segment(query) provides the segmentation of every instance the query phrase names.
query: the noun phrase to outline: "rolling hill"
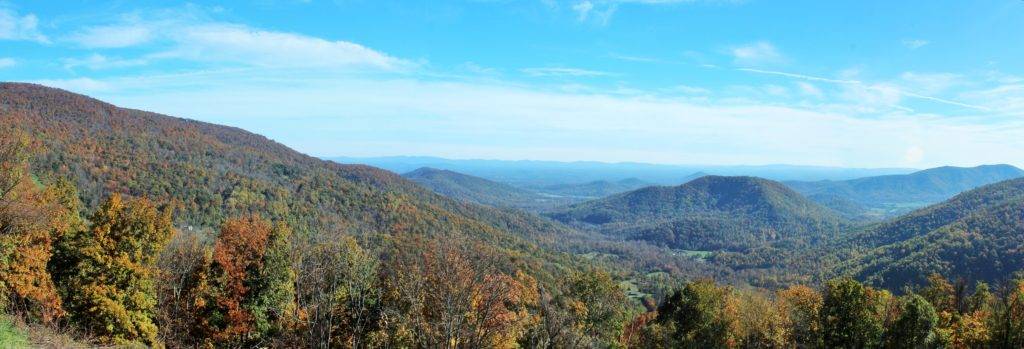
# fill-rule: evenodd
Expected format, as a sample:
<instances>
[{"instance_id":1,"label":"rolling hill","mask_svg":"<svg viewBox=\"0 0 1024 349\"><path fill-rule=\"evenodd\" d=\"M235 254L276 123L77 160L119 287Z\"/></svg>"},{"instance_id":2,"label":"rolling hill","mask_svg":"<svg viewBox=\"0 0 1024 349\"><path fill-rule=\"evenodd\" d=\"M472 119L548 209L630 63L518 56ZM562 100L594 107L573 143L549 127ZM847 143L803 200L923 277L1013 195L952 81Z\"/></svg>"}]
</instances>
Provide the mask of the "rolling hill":
<instances>
[{"instance_id":1,"label":"rolling hill","mask_svg":"<svg viewBox=\"0 0 1024 349\"><path fill-rule=\"evenodd\" d=\"M649 187L597 200L581 203L551 214L552 218L577 227L596 229L604 233L685 250L712 251L720 250L739 251L779 242L800 243L817 243L822 239L836 235L844 222L835 213L805 198L780 183L755 177L739 177L705 176L676 187Z\"/></svg>"},{"instance_id":2,"label":"rolling hill","mask_svg":"<svg viewBox=\"0 0 1024 349\"><path fill-rule=\"evenodd\" d=\"M577 233L560 225L529 214L464 203L437 195L391 172L363 165L343 165L307 156L261 136L238 129L141 111L121 108L88 97L38 85L4 82L0 87L0 133L21 131L41 143L43 151L31 161L33 171L37 176L69 178L76 184L86 207L95 207L99 201L113 192L146 197L163 202L178 202L175 224L188 230L211 231L228 217L251 213L286 222L299 234L310 236L326 231L339 231L363 237L366 241L378 241L397 234L433 235L460 233L490 250L507 271L521 268L537 272L540 280L553 280L551 273L564 271L566 254L538 247Z\"/></svg>"},{"instance_id":3,"label":"rolling hill","mask_svg":"<svg viewBox=\"0 0 1024 349\"><path fill-rule=\"evenodd\" d=\"M536 211L570 203L572 200L564 197L548 196L517 188L504 184L452 171L424 167L401 175L441 195L459 200L488 206L517 208Z\"/></svg>"},{"instance_id":4,"label":"rolling hill","mask_svg":"<svg viewBox=\"0 0 1024 349\"><path fill-rule=\"evenodd\" d=\"M786 182L786 185L816 201L843 213L849 217L885 218L893 216L948 199L962 192L992 183L1024 176L1024 170L1008 165L987 165L970 168L956 167L941 167L924 170L908 174L879 176L840 181Z\"/></svg>"},{"instance_id":5,"label":"rolling hill","mask_svg":"<svg viewBox=\"0 0 1024 349\"><path fill-rule=\"evenodd\" d=\"M1016 272L1024 269L1024 177L992 184L960 194L949 200L911 213L850 236L842 241L837 249L846 251L835 259L848 261L839 265L837 274L850 274L871 283L895 289L907 284L921 284L930 273L941 273L949 277L992 282L1002 280Z\"/></svg>"},{"instance_id":6,"label":"rolling hill","mask_svg":"<svg viewBox=\"0 0 1024 349\"><path fill-rule=\"evenodd\" d=\"M615 181L603 180L594 181L583 183L568 183L545 186L537 190L547 193L581 199L589 199L600 198L645 187L653 184L636 178L627 178ZM684 182L692 178L683 179Z\"/></svg>"}]
</instances>

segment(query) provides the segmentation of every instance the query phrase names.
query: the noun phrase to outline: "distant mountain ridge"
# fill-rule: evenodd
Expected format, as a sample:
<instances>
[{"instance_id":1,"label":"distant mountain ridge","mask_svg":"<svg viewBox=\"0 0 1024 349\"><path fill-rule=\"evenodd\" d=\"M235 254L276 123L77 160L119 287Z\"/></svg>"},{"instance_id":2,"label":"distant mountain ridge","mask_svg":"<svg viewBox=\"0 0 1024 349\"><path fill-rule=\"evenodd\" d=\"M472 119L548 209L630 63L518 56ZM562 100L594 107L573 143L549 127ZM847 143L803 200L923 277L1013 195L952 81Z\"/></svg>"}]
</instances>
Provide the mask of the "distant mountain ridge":
<instances>
[{"instance_id":1,"label":"distant mountain ridge","mask_svg":"<svg viewBox=\"0 0 1024 349\"><path fill-rule=\"evenodd\" d=\"M537 210L571 203L570 199L547 196L493 181L452 171L424 167L401 175L405 178L413 181L441 195L455 199L495 207L506 207Z\"/></svg>"},{"instance_id":2,"label":"distant mountain ridge","mask_svg":"<svg viewBox=\"0 0 1024 349\"><path fill-rule=\"evenodd\" d=\"M545 187L538 189L546 193L578 198L599 198L615 194L633 190L652 185L653 184L636 178L629 178L616 181L601 180L583 183L570 183L545 186Z\"/></svg>"},{"instance_id":3,"label":"distant mountain ridge","mask_svg":"<svg viewBox=\"0 0 1024 349\"><path fill-rule=\"evenodd\" d=\"M410 156L360 158L350 157L330 157L325 159L341 163L362 164L383 168L399 173L404 173L423 167L429 167L454 171L520 187L537 188L552 185L582 183L597 181L617 181L629 178L636 178L649 183L661 185L678 185L683 183L687 177L697 172L729 176L755 176L775 180L841 180L872 176L909 173L916 170L903 168L849 168L818 166L786 165L753 165L749 166L711 165L677 165L638 163L612 163L588 161L567 162L526 160L468 160Z\"/></svg>"},{"instance_id":4,"label":"distant mountain ridge","mask_svg":"<svg viewBox=\"0 0 1024 349\"><path fill-rule=\"evenodd\" d=\"M948 199L962 192L992 183L1024 176L1024 171L1011 165L984 165L969 168L946 166L919 171L909 174L868 177L842 181L826 181L808 182L790 181L784 183L812 199L849 215L872 214L867 210L875 210L875 215L890 216Z\"/></svg>"},{"instance_id":5,"label":"distant mountain ridge","mask_svg":"<svg viewBox=\"0 0 1024 349\"><path fill-rule=\"evenodd\" d=\"M837 234L843 221L837 214L807 199L779 182L753 177L704 176L675 187L650 187L574 205L564 210L552 213L550 217L571 225L595 228L606 233L686 250L741 250L776 241L791 239L816 243L819 239Z\"/></svg>"}]
</instances>

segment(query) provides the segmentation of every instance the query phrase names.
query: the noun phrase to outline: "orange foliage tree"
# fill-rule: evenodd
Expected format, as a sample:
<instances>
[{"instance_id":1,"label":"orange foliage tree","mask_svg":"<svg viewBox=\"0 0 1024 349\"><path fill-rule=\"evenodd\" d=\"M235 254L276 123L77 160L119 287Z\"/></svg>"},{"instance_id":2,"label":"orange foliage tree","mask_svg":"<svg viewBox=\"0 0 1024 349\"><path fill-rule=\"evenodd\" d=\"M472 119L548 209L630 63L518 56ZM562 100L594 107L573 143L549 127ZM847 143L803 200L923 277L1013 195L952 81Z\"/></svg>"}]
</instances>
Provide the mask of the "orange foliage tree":
<instances>
[{"instance_id":1,"label":"orange foliage tree","mask_svg":"<svg viewBox=\"0 0 1024 349\"><path fill-rule=\"evenodd\" d=\"M78 223L75 190L63 181L44 188L33 179L28 170L28 159L31 153L32 144L25 135L15 134L0 138L0 298L0 303L10 311L20 313L45 322L49 322L65 314L53 283L46 266L52 255L53 237L75 229Z\"/></svg>"},{"instance_id":2,"label":"orange foliage tree","mask_svg":"<svg viewBox=\"0 0 1024 349\"><path fill-rule=\"evenodd\" d=\"M202 301L205 314L205 323L211 340L220 345L245 345L249 343L256 343L279 334L284 330L286 321L294 309L294 276L288 255L290 232L284 224L274 224L254 214L243 218L230 219L224 222L213 250L212 262L209 268L208 283Z\"/></svg>"}]
</instances>

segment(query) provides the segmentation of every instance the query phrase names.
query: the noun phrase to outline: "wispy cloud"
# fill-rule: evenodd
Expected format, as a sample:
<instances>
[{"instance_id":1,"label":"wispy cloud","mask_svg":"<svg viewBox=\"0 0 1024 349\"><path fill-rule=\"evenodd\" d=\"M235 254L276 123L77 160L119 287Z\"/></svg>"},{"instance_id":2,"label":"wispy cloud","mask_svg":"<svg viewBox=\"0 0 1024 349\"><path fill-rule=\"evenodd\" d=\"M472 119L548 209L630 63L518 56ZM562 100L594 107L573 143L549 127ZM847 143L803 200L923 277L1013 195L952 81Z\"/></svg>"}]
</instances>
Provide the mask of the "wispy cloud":
<instances>
[{"instance_id":1,"label":"wispy cloud","mask_svg":"<svg viewBox=\"0 0 1024 349\"><path fill-rule=\"evenodd\" d=\"M84 47L91 48L117 48L134 46L148 42L156 37L153 31L155 26L151 24L133 23L126 24L88 27L70 36L69 39Z\"/></svg>"},{"instance_id":2,"label":"wispy cloud","mask_svg":"<svg viewBox=\"0 0 1024 349\"><path fill-rule=\"evenodd\" d=\"M784 57L780 51L771 43L766 41L760 41L743 45L732 47L729 51L734 58L734 62L739 65L751 65L774 64L784 61Z\"/></svg>"},{"instance_id":3,"label":"wispy cloud","mask_svg":"<svg viewBox=\"0 0 1024 349\"><path fill-rule=\"evenodd\" d=\"M115 57L109 57L98 54L93 54L89 56L81 58L66 58L61 61L66 69L74 69L80 67L84 67L93 70L120 68L139 66L148 64L148 60L143 58L133 59L123 59Z\"/></svg>"},{"instance_id":4,"label":"wispy cloud","mask_svg":"<svg viewBox=\"0 0 1024 349\"><path fill-rule=\"evenodd\" d=\"M903 45L912 50L920 48L929 44L930 42L926 40L918 39L906 39L902 41Z\"/></svg>"},{"instance_id":5,"label":"wispy cloud","mask_svg":"<svg viewBox=\"0 0 1024 349\"><path fill-rule=\"evenodd\" d=\"M959 101L932 96L910 91L893 83L866 83L858 80L836 79L777 71L746 68L738 68L739 71L779 76L803 80L824 82L848 86L847 95L853 100L869 101L897 107L901 97L909 97L926 100L943 104L973 109L983 111L992 111L990 107L965 103ZM927 82L921 86L925 89L932 90L936 87L936 81L940 81L939 75L930 75L926 78L922 75L916 75L911 73L902 75L912 81L915 77Z\"/></svg>"},{"instance_id":6,"label":"wispy cloud","mask_svg":"<svg viewBox=\"0 0 1024 349\"><path fill-rule=\"evenodd\" d=\"M2 57L4 58L0 58L0 68L4 68L11 67L17 64L16 60L12 58Z\"/></svg>"},{"instance_id":7,"label":"wispy cloud","mask_svg":"<svg viewBox=\"0 0 1024 349\"><path fill-rule=\"evenodd\" d=\"M537 77L554 76L590 77L605 76L609 76L614 74L607 72L575 68L557 67L541 67L537 68L524 68L520 71L528 75Z\"/></svg>"},{"instance_id":8,"label":"wispy cloud","mask_svg":"<svg viewBox=\"0 0 1024 349\"><path fill-rule=\"evenodd\" d=\"M127 16L119 23L86 28L71 35L68 39L84 47L103 48L141 47L155 51L149 54L148 58L164 59L169 58L208 62L224 62L269 67L305 67L334 68L358 66L386 70L400 70L414 67L415 63L397 58L352 42L341 40L331 40L294 33L265 30L240 24L203 20L201 16L186 14L175 18L175 13L169 12L153 18Z\"/></svg>"},{"instance_id":9,"label":"wispy cloud","mask_svg":"<svg viewBox=\"0 0 1024 349\"><path fill-rule=\"evenodd\" d=\"M38 18L33 14L21 15L10 9L2 7L3 3L0 3L0 40L17 40L34 41L42 43L48 43L49 39L38 30Z\"/></svg>"}]
</instances>

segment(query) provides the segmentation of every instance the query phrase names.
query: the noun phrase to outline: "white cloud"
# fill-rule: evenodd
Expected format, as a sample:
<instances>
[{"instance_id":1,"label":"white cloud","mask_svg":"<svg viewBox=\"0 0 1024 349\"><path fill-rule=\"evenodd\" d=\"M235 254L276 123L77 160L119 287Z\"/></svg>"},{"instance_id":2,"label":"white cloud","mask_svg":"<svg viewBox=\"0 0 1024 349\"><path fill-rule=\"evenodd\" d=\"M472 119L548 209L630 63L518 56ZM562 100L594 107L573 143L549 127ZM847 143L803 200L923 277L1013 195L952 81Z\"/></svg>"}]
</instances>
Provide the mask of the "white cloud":
<instances>
[{"instance_id":1,"label":"white cloud","mask_svg":"<svg viewBox=\"0 0 1024 349\"><path fill-rule=\"evenodd\" d=\"M4 68L11 67L17 64L16 60L12 58L11 58L4 57L0 58L0 68Z\"/></svg>"},{"instance_id":2,"label":"white cloud","mask_svg":"<svg viewBox=\"0 0 1024 349\"><path fill-rule=\"evenodd\" d=\"M784 60L783 56L775 46L769 42L765 41L761 41L734 47L729 50L734 58L734 62L740 65L754 65L780 63Z\"/></svg>"},{"instance_id":3,"label":"white cloud","mask_svg":"<svg viewBox=\"0 0 1024 349\"><path fill-rule=\"evenodd\" d=\"M614 75L607 72L575 68L553 67L545 67L541 68L525 68L520 70L527 75L538 77L553 76L591 77Z\"/></svg>"},{"instance_id":4,"label":"white cloud","mask_svg":"<svg viewBox=\"0 0 1024 349\"><path fill-rule=\"evenodd\" d=\"M49 39L38 30L38 18L32 14L22 16L16 13L12 10L0 7L0 40L19 40L34 41L42 43L48 43Z\"/></svg>"},{"instance_id":5,"label":"white cloud","mask_svg":"<svg viewBox=\"0 0 1024 349\"><path fill-rule=\"evenodd\" d=\"M139 45L148 42L154 38L152 25L135 23L133 24L113 25L90 27L72 35L69 39L84 47L91 48L119 48Z\"/></svg>"},{"instance_id":6,"label":"white cloud","mask_svg":"<svg viewBox=\"0 0 1024 349\"><path fill-rule=\"evenodd\" d=\"M140 46L155 52L144 57L150 59L180 59L207 62L221 62L266 67L299 68L323 68L366 67L385 70L400 70L414 67L414 63L399 59L352 42L340 40L331 40L294 33L264 30L240 24L211 21L191 8L183 11L164 11L149 17L128 14L118 23L85 28L67 38L83 47L108 49ZM119 63L139 63L139 59L125 60ZM72 62L84 66L90 62Z\"/></svg>"},{"instance_id":7,"label":"white cloud","mask_svg":"<svg viewBox=\"0 0 1024 349\"><path fill-rule=\"evenodd\" d=\"M903 45L910 49L916 49L920 48L929 44L930 42L926 40L916 39L907 39L902 41Z\"/></svg>"},{"instance_id":8,"label":"white cloud","mask_svg":"<svg viewBox=\"0 0 1024 349\"><path fill-rule=\"evenodd\" d=\"M326 74L296 76L284 71L246 70L183 75L126 77L118 79L56 81L44 82L89 93L117 104L246 128L315 155L363 155L428 154L456 157L521 158L688 163L758 164L772 162L850 166L920 166L1006 162L1024 163L1024 156L1013 150L1024 148L1024 138L1019 137L1020 121L987 125L966 123L961 120L900 111L878 113L866 118L820 108L774 105L753 101L710 100L704 103L647 93L625 95L585 92L562 92L494 82L429 81L413 79L374 79ZM907 149L922 148L919 158Z\"/></svg>"},{"instance_id":9,"label":"white cloud","mask_svg":"<svg viewBox=\"0 0 1024 349\"><path fill-rule=\"evenodd\" d=\"M354 43L345 41L333 41L297 34L262 30L240 25L215 23L191 26L171 35L177 46L159 56L164 57L172 57L198 60L231 61L269 67L329 67L362 66L393 70L409 67L412 63L399 59Z\"/></svg>"},{"instance_id":10,"label":"white cloud","mask_svg":"<svg viewBox=\"0 0 1024 349\"><path fill-rule=\"evenodd\" d=\"M145 59L124 59L113 57L109 57L98 54L94 54L87 57L81 58L67 58L62 60L63 64L66 69L74 69L79 67L83 67L94 70L131 67L144 65L149 62Z\"/></svg>"}]
</instances>

